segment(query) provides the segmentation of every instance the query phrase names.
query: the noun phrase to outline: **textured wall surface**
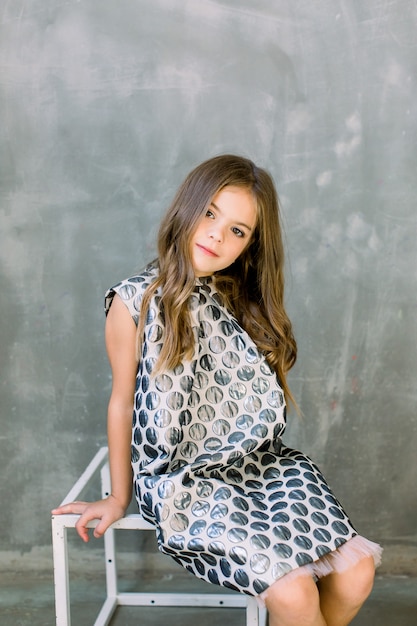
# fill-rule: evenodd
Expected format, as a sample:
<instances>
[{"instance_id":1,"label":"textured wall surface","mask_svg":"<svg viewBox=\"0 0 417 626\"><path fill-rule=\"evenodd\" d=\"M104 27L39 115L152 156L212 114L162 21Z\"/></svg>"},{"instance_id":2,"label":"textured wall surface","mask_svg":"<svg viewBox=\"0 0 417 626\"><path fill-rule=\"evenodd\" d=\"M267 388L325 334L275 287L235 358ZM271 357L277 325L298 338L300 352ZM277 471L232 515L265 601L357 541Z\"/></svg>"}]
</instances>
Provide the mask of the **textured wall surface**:
<instances>
[{"instance_id":1,"label":"textured wall surface","mask_svg":"<svg viewBox=\"0 0 417 626\"><path fill-rule=\"evenodd\" d=\"M0 5L0 271L0 388L1 392L0 471L0 550L19 553L50 544L49 510L59 502L99 445L105 443L105 415L111 380L103 343L103 296L105 289L152 259L159 219L186 173L203 159L227 150L247 155L272 172L282 201L289 259L287 301L299 344L299 360L290 377L305 418L291 417L287 442L310 453L321 466L361 532L387 545L416 547L417 415L416 407L417 267L416 234L417 9L414 0L324 0L319 4L286 0L134 0L1 0Z\"/></svg>"}]
</instances>

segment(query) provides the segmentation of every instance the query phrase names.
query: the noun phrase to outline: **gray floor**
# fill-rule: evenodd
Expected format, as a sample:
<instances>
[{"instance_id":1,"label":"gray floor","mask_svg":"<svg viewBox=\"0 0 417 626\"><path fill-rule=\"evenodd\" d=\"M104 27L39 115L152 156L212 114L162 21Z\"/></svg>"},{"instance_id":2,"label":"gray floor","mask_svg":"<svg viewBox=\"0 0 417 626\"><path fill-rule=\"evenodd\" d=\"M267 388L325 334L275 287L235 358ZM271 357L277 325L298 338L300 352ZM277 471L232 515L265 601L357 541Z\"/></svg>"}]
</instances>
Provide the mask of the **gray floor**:
<instances>
[{"instance_id":1,"label":"gray floor","mask_svg":"<svg viewBox=\"0 0 417 626\"><path fill-rule=\"evenodd\" d=\"M51 577L43 575L36 576L13 572L9 574L0 573L0 626L55 626L53 585ZM417 578L398 577L378 577L372 595L352 624L356 626L417 626ZM244 610L238 609L131 607L123 607L118 609L111 623L112 626L159 626L163 625L176 626L218 626L224 624L228 626L245 626ZM101 603L104 598L103 580L80 578L71 582L72 618L72 626L89 626L93 624ZM169 577L165 580L147 579L143 588L166 591L174 588L179 591L206 590L208 586L185 575L173 581ZM133 589L128 581L122 581L121 586L127 591Z\"/></svg>"}]
</instances>

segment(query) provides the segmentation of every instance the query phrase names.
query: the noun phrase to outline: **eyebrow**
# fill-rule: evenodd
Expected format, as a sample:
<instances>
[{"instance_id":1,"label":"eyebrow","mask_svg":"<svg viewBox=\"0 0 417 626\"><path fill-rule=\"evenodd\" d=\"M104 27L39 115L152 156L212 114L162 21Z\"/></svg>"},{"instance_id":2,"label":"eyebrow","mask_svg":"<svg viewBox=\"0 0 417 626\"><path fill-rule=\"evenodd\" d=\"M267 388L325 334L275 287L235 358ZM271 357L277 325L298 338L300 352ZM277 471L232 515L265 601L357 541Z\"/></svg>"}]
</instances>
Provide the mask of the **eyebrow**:
<instances>
[{"instance_id":1,"label":"eyebrow","mask_svg":"<svg viewBox=\"0 0 417 626\"><path fill-rule=\"evenodd\" d=\"M236 222L235 221L236 225L243 226L250 231L252 231L252 227L251 227L245 223L241 222ZM218 212L222 213L222 210L213 202L211 202L211 206L213 206Z\"/></svg>"}]
</instances>

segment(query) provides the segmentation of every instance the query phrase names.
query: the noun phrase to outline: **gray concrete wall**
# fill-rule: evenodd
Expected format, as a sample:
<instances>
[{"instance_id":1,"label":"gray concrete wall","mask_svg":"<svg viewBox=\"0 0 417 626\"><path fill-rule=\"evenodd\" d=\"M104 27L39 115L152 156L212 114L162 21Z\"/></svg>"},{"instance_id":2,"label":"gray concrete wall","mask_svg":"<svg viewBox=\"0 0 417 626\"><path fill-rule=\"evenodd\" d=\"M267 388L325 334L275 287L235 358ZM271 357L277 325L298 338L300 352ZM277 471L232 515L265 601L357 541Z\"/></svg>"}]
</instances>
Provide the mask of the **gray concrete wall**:
<instances>
[{"instance_id":1,"label":"gray concrete wall","mask_svg":"<svg viewBox=\"0 0 417 626\"><path fill-rule=\"evenodd\" d=\"M4 555L50 548L49 510L61 499L105 437L106 404L110 388L110 374L103 345L103 294L106 288L152 259L158 222L183 176L197 163L220 152L231 151L250 156L273 173L283 202L288 253L288 305L299 344L299 360L290 378L304 414L303 421L292 415L287 442L314 455L362 533L391 547L389 560L416 547L417 500L416 339L417 270L416 227L417 10L415 0L324 0L320 2L281 0L67 0L0 1L0 155L1 187L0 222L1 477L0 548Z\"/></svg>"}]
</instances>

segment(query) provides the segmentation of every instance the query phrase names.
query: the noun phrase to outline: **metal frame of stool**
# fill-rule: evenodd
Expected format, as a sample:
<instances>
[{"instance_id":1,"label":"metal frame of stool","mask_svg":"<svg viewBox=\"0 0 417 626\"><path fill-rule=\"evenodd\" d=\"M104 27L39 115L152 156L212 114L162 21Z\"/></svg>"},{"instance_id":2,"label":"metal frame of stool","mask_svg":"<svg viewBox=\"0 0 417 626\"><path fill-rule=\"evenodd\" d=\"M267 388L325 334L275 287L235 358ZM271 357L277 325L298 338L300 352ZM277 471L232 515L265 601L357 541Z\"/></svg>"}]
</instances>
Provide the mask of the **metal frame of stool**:
<instances>
[{"instance_id":1,"label":"metal frame of stool","mask_svg":"<svg viewBox=\"0 0 417 626\"><path fill-rule=\"evenodd\" d=\"M155 530L140 514L129 514L113 524L104 535L104 547L106 586L107 596L95 621L93 626L108 626L117 606L154 606L242 608L246 609L246 626L260 626L266 623L266 611L259 607L255 598L240 593L199 593L123 592L119 592L116 559L115 530ZM54 573L56 617L56 626L71 626L67 529L75 527L79 515L67 514L52 516L52 538ZM88 485L99 470L101 481L102 497L106 497L110 491L110 478L108 462L108 449L102 446L62 502L61 505L77 500L82 492ZM95 520L87 525L93 529L97 524Z\"/></svg>"}]
</instances>

